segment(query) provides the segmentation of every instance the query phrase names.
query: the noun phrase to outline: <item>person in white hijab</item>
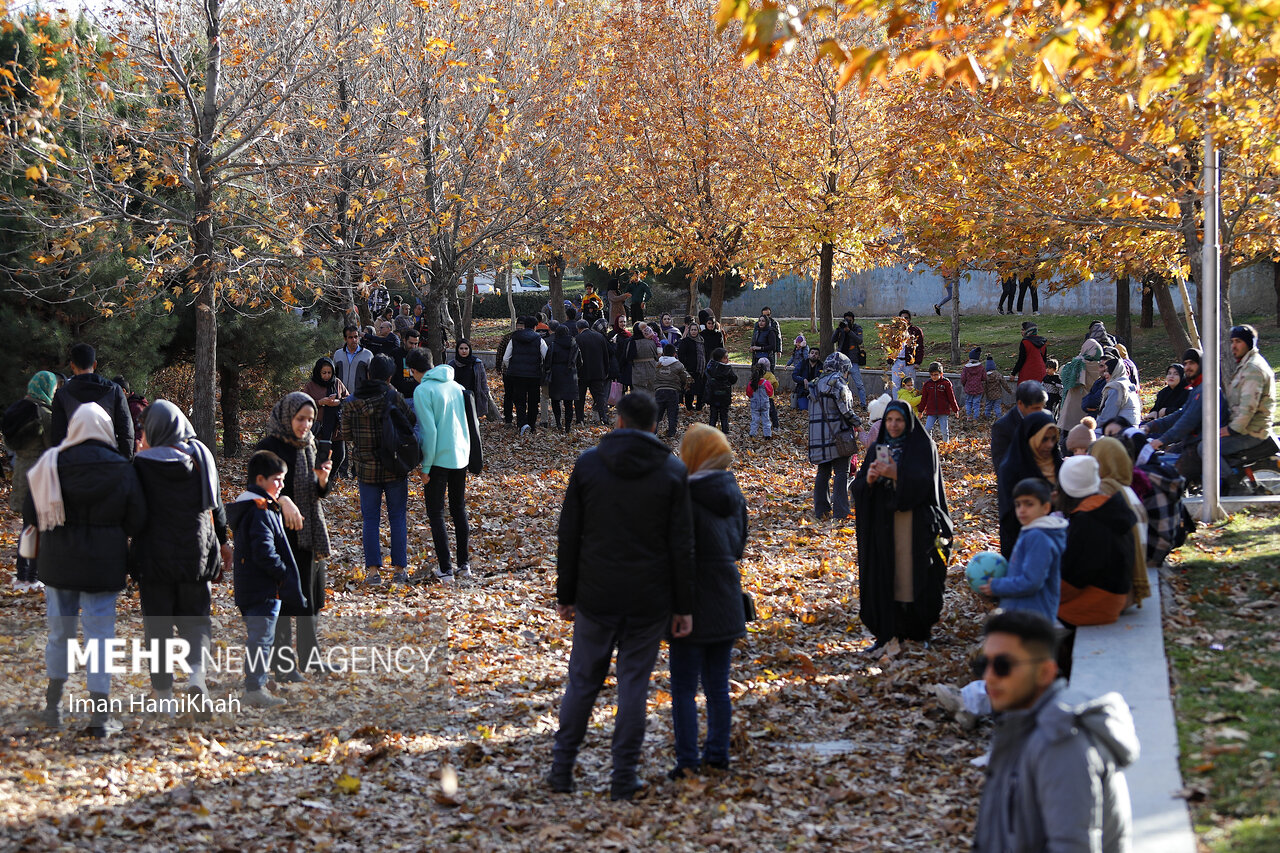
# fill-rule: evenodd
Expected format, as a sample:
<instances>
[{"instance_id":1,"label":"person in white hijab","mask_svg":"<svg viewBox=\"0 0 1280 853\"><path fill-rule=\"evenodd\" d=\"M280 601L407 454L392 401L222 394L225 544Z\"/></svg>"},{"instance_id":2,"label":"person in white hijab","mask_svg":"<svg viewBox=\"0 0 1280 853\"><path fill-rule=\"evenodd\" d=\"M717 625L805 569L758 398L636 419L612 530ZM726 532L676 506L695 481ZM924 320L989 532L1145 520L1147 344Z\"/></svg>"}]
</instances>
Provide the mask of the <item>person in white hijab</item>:
<instances>
[{"instance_id":1,"label":"person in white hijab","mask_svg":"<svg viewBox=\"0 0 1280 853\"><path fill-rule=\"evenodd\" d=\"M45 587L48 621L46 706L40 717L47 726L61 725L61 698L68 675L68 648L75 642L78 629L83 624L86 650L90 652L87 676L91 714L86 734L100 739L120 730L120 723L109 716L110 673L106 671L106 640L115 639L115 599L125 586L128 564L128 537L140 533L146 521L146 508L142 490L130 461L118 451L111 417L97 403L85 403L74 411L65 440L46 451L28 473L30 491L24 506L24 522L38 524L37 572Z\"/></svg>"}]
</instances>

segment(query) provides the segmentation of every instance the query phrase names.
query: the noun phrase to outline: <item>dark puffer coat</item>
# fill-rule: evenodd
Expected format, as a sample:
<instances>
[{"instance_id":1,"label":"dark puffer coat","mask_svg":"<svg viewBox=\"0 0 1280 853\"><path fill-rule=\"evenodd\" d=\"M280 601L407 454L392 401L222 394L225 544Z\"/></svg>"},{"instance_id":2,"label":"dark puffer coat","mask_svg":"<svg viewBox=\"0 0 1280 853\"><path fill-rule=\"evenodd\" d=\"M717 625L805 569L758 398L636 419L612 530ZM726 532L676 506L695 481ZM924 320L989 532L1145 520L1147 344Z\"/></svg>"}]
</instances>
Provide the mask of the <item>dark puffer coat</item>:
<instances>
[{"instance_id":1,"label":"dark puffer coat","mask_svg":"<svg viewBox=\"0 0 1280 853\"><path fill-rule=\"evenodd\" d=\"M59 451L58 470L65 512L65 523L53 529L41 532L37 562L39 580L52 588L94 593L120 591L125 587L128 562L128 537L138 535L144 528L147 518L146 503L140 483L130 462L113 447L99 441L88 441ZM37 523L33 497L29 493L24 506L24 523Z\"/></svg>"},{"instance_id":2,"label":"dark puffer coat","mask_svg":"<svg viewBox=\"0 0 1280 853\"><path fill-rule=\"evenodd\" d=\"M746 630L742 591L737 561L742 557L747 539L748 521L746 502L732 473L724 470L714 470L690 478L689 486L693 512L696 561L693 631L688 637L671 641L701 644L719 643L746 636Z\"/></svg>"},{"instance_id":3,"label":"dark puffer coat","mask_svg":"<svg viewBox=\"0 0 1280 853\"><path fill-rule=\"evenodd\" d=\"M617 429L605 435L597 447L587 450L578 458L566 489L558 529L557 601L562 605L575 605L595 615L653 618L672 613L692 613L694 573L693 525L686 468L654 434L632 429Z\"/></svg>"},{"instance_id":4,"label":"dark puffer coat","mask_svg":"<svg viewBox=\"0 0 1280 853\"><path fill-rule=\"evenodd\" d=\"M174 459L162 461L139 455L132 464L148 503L147 521L143 531L132 540L130 554L130 572L140 583L196 583L216 579L221 569L219 544L228 539L225 513L221 502L211 511L201 511L206 478L190 456L174 452Z\"/></svg>"}]
</instances>

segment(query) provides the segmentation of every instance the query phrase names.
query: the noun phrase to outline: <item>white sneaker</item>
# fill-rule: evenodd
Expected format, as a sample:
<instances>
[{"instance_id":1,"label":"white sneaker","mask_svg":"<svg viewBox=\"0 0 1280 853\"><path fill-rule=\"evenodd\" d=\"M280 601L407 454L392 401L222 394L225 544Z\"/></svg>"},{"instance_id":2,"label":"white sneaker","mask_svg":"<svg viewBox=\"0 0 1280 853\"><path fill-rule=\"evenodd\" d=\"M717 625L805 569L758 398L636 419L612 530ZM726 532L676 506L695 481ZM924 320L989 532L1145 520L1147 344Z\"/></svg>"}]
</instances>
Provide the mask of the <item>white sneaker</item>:
<instances>
[{"instance_id":1,"label":"white sneaker","mask_svg":"<svg viewBox=\"0 0 1280 853\"><path fill-rule=\"evenodd\" d=\"M462 579L472 579L474 576L471 569L470 563L464 563L455 573L455 577Z\"/></svg>"},{"instance_id":2,"label":"white sneaker","mask_svg":"<svg viewBox=\"0 0 1280 853\"><path fill-rule=\"evenodd\" d=\"M433 569L433 576L443 585L449 585L453 583L454 575L451 573L445 574L438 566Z\"/></svg>"},{"instance_id":3,"label":"white sneaker","mask_svg":"<svg viewBox=\"0 0 1280 853\"><path fill-rule=\"evenodd\" d=\"M949 713L963 730L970 731L976 728L978 720L977 716L965 708L962 692L953 686L941 683L932 685L929 689L937 696L939 706Z\"/></svg>"},{"instance_id":4,"label":"white sneaker","mask_svg":"<svg viewBox=\"0 0 1280 853\"><path fill-rule=\"evenodd\" d=\"M259 690L246 690L243 694L243 701L246 706L261 708L274 708L287 704L287 699L273 695L265 687Z\"/></svg>"}]
</instances>

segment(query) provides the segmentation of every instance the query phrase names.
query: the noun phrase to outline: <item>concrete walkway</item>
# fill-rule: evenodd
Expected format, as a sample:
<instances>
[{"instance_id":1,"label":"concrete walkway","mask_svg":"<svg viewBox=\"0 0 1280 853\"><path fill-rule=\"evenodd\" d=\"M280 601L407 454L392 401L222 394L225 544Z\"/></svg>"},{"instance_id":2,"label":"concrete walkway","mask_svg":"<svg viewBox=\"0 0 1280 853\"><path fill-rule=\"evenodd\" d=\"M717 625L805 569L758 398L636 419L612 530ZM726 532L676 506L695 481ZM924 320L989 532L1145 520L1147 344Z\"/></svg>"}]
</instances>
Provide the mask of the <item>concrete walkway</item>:
<instances>
[{"instance_id":1,"label":"concrete walkway","mask_svg":"<svg viewBox=\"0 0 1280 853\"><path fill-rule=\"evenodd\" d=\"M1179 750L1162 631L1159 571L1149 570L1152 595L1140 609L1128 611L1115 624L1078 628L1073 654L1072 691L1091 698L1112 691L1120 692L1131 708L1141 746L1139 760L1126 770L1134 818L1134 853L1196 853L1197 845L1186 802L1173 794L1183 787L1179 764Z\"/></svg>"}]
</instances>

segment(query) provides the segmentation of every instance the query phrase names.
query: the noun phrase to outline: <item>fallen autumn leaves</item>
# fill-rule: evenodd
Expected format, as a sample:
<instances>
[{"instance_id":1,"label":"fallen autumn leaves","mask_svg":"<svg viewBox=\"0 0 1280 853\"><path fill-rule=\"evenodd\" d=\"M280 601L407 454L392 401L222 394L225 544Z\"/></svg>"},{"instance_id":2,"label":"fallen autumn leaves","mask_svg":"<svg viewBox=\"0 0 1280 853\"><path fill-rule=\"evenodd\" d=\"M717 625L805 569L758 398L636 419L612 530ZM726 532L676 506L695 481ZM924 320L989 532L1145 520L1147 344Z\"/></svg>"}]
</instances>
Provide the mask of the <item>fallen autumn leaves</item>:
<instances>
[{"instance_id":1,"label":"fallen autumn leaves","mask_svg":"<svg viewBox=\"0 0 1280 853\"><path fill-rule=\"evenodd\" d=\"M605 688L579 766L577 795L553 796L542 787L569 649L570 626L554 617L554 534L561 495L576 454L596 442L601 429L580 429L567 436L549 430L521 440L501 425L486 425L487 470L468 484L476 581L455 587L360 589L359 509L352 483L344 480L327 506L336 545L330 564L330 600L320 622L322 647L409 644L436 650L449 664L411 673L344 674L281 689L291 702L278 712L241 711L203 724L125 714L125 734L102 744L35 727L33 715L43 697L44 604L38 596L0 595L0 697L0 837L16 848L83 847L102 850L225 849L301 846L311 849L419 848L752 850L802 848L901 850L966 847L982 776L967 762L985 749L984 737L960 732L922 689L930 682L960 678L968 645L977 635L982 609L954 568L934 646L874 662L858 654L869 642L857 617L856 545L852 523L811 521L812 466L806 460L802 414L783 411L783 427L771 443L746 438L744 408L733 425L738 477L751 509L751 540L741 570L761 616L733 662L734 772L663 785L637 805L611 804L606 797L612 695ZM960 423L943 455L958 543L955 564L994 540L993 478L986 456L986 423ZM653 782L670 766L669 686L663 657L654 678L643 772ZM243 629L225 583L214 593L215 642L240 643ZM419 487L414 485L410 529L411 561L429 566L434 558ZM137 599L120 600L117 636L141 637ZM115 696L146 696L146 676L115 677ZM239 694L237 677L213 676L217 695ZM225 492L236 492L243 465L232 462L224 475ZM11 556L17 524L10 515L0 546ZM73 676L68 691L80 695L84 676Z\"/></svg>"}]
</instances>

